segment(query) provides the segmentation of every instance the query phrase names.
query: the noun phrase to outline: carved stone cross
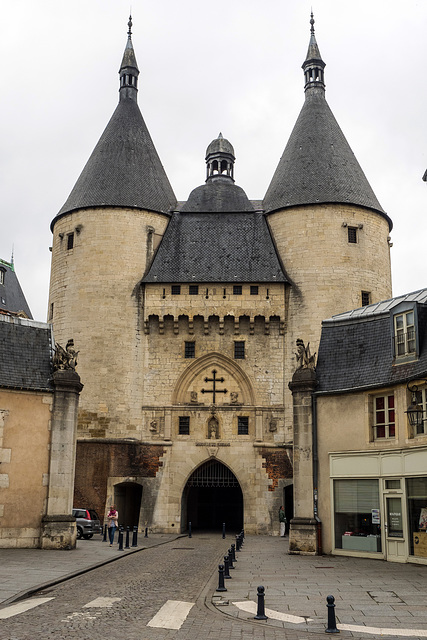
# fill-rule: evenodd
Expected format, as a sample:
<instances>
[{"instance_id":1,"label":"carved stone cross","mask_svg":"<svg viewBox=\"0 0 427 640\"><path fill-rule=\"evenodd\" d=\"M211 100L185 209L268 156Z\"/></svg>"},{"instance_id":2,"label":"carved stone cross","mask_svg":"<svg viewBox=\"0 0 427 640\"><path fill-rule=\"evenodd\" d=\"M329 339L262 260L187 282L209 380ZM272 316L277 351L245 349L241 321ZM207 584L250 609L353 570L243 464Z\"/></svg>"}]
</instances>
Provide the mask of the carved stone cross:
<instances>
[{"instance_id":1,"label":"carved stone cross","mask_svg":"<svg viewBox=\"0 0 427 640\"><path fill-rule=\"evenodd\" d=\"M217 393L222 393L226 394L227 393L227 389L217 389L216 387L216 383L220 382L221 383L225 382L223 377L219 378L216 378L216 375L217 371L213 369L212 373L213 377L211 378L205 377L204 380L206 382L212 382L213 384L213 388L211 389L201 389L201 393L203 394L208 393L212 393L213 395L213 404L215 404L216 396Z\"/></svg>"}]
</instances>

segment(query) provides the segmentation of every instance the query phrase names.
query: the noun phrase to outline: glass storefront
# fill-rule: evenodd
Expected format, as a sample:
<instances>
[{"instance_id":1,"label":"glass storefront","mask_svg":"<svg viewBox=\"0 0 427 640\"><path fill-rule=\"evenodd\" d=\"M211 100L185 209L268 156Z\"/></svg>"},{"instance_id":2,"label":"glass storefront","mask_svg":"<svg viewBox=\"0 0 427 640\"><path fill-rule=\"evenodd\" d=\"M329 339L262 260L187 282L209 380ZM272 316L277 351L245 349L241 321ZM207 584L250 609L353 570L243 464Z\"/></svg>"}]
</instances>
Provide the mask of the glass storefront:
<instances>
[{"instance_id":1,"label":"glass storefront","mask_svg":"<svg viewBox=\"0 0 427 640\"><path fill-rule=\"evenodd\" d=\"M374 552L381 552L381 530L379 484L378 479L343 479L334 481L335 542L335 548L348 550Z\"/></svg>"},{"instance_id":2,"label":"glass storefront","mask_svg":"<svg viewBox=\"0 0 427 640\"><path fill-rule=\"evenodd\" d=\"M427 477L409 478L406 481L406 488L408 508L409 534L409 555L420 557L427 558Z\"/></svg>"}]
</instances>

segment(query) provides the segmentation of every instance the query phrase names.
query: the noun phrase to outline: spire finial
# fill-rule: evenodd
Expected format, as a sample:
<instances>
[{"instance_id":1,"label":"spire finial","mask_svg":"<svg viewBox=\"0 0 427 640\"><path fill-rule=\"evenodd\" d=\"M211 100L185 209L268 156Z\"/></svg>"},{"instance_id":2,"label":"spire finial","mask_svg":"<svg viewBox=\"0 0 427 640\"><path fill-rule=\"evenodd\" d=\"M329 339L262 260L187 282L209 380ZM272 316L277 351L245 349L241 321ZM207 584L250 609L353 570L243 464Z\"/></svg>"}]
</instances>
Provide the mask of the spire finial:
<instances>
[{"instance_id":1,"label":"spire finial","mask_svg":"<svg viewBox=\"0 0 427 640\"><path fill-rule=\"evenodd\" d=\"M313 15L313 11L311 9L311 17L310 22L311 26L310 30L312 35L313 33L313 36L315 32L314 28L314 24L315 22Z\"/></svg>"},{"instance_id":2,"label":"spire finial","mask_svg":"<svg viewBox=\"0 0 427 640\"><path fill-rule=\"evenodd\" d=\"M223 139L223 136L221 131L218 136L218 139Z\"/></svg>"},{"instance_id":3,"label":"spire finial","mask_svg":"<svg viewBox=\"0 0 427 640\"><path fill-rule=\"evenodd\" d=\"M131 37L132 33L131 29L132 27L132 17L130 14L128 24L128 36Z\"/></svg>"}]
</instances>

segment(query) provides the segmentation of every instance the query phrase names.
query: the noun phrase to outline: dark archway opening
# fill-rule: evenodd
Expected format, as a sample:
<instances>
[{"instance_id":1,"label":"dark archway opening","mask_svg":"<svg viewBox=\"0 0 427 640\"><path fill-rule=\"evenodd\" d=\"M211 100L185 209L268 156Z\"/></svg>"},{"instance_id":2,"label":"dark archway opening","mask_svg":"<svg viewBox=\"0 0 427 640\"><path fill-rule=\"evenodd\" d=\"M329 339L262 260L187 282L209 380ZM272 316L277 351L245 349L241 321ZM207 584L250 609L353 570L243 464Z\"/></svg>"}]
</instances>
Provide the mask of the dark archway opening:
<instances>
[{"instance_id":1,"label":"dark archway opening","mask_svg":"<svg viewBox=\"0 0 427 640\"><path fill-rule=\"evenodd\" d=\"M238 481L230 469L217 460L209 460L195 470L189 479L183 493L183 529L186 530L190 521L192 525L192 530L200 530L221 531L224 522L228 533L240 532L243 527L243 495Z\"/></svg>"},{"instance_id":2,"label":"dark archway opening","mask_svg":"<svg viewBox=\"0 0 427 640\"><path fill-rule=\"evenodd\" d=\"M142 490L142 486L135 483L126 482L114 486L114 501L119 514L119 525L132 527L134 526L138 526L141 506Z\"/></svg>"}]
</instances>

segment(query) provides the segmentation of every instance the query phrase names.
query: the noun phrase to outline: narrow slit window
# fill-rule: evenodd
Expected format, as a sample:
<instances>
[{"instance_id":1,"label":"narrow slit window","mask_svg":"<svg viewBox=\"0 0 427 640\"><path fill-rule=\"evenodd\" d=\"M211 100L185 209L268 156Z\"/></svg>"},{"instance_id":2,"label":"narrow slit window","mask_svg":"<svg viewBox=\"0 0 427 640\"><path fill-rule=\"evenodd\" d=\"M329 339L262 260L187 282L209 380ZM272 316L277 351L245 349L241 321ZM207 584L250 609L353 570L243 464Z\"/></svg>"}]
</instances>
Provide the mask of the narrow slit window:
<instances>
[{"instance_id":1,"label":"narrow slit window","mask_svg":"<svg viewBox=\"0 0 427 640\"><path fill-rule=\"evenodd\" d=\"M353 244L357 243L357 227L350 227L349 225L348 230L348 242Z\"/></svg>"},{"instance_id":2,"label":"narrow slit window","mask_svg":"<svg viewBox=\"0 0 427 640\"><path fill-rule=\"evenodd\" d=\"M74 233L71 233L67 235L67 250L69 250L73 249L74 245Z\"/></svg>"}]
</instances>

